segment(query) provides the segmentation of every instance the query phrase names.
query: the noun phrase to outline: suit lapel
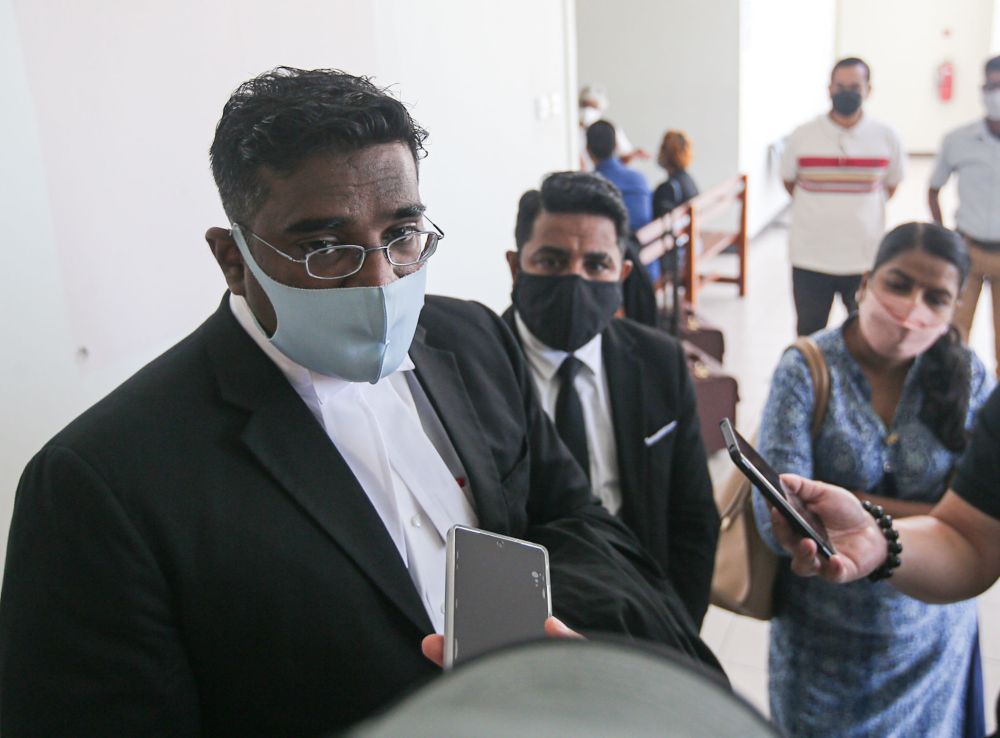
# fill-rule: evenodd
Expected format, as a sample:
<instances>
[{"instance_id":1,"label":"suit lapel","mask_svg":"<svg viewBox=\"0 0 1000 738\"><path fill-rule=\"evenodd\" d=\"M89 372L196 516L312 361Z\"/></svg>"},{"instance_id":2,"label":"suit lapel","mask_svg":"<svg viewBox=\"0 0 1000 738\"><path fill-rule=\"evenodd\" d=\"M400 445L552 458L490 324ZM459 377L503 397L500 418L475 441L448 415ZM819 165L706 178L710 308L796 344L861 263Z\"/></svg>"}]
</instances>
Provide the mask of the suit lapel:
<instances>
[{"instance_id":1,"label":"suit lapel","mask_svg":"<svg viewBox=\"0 0 1000 738\"><path fill-rule=\"evenodd\" d=\"M514 315L514 310L513 306L510 306L502 313L501 318L507 325L517 339L520 346L521 340Z\"/></svg>"},{"instance_id":2,"label":"suit lapel","mask_svg":"<svg viewBox=\"0 0 1000 738\"><path fill-rule=\"evenodd\" d=\"M423 330L419 330L410 348L410 356L414 363L419 381L434 407L468 475L480 528L503 533L509 532L509 515L504 502L505 498L496 466L485 434L452 353L434 348L423 342Z\"/></svg>"},{"instance_id":3,"label":"suit lapel","mask_svg":"<svg viewBox=\"0 0 1000 738\"><path fill-rule=\"evenodd\" d=\"M620 516L633 528L646 517L645 482L648 475L646 454L642 453L643 445L643 433L647 425L642 389L643 379L642 368L635 356L635 349L628 337L615 329L614 323L604 332L602 342L602 356L609 389L623 503Z\"/></svg>"},{"instance_id":4,"label":"suit lapel","mask_svg":"<svg viewBox=\"0 0 1000 738\"><path fill-rule=\"evenodd\" d=\"M383 523L345 461L317 421L281 373L244 332L232 316L216 313L218 320L207 343L225 399L249 410L251 415L243 430L242 441L259 462L311 519L331 537L386 596L425 633L432 632L433 628L410 577Z\"/></svg>"}]
</instances>

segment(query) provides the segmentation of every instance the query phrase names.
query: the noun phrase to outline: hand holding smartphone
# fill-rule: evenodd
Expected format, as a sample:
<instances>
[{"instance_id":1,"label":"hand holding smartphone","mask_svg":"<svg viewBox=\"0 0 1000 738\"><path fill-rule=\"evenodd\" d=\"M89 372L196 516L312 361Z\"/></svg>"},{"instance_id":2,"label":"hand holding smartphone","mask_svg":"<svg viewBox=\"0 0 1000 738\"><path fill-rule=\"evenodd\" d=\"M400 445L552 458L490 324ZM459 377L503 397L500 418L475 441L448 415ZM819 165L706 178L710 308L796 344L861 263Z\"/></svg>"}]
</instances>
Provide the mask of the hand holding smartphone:
<instances>
[{"instance_id":1,"label":"hand holding smartphone","mask_svg":"<svg viewBox=\"0 0 1000 738\"><path fill-rule=\"evenodd\" d=\"M740 470L801 536L810 538L816 543L819 553L828 558L836 553L822 521L802 504L798 497L790 492L780 480L779 475L770 467L753 447L734 429L730 420L726 418L721 421L720 426L730 457Z\"/></svg>"},{"instance_id":2,"label":"hand holding smartphone","mask_svg":"<svg viewBox=\"0 0 1000 738\"><path fill-rule=\"evenodd\" d=\"M450 668L456 664L502 646L543 638L545 621L551 614L548 554L543 546L465 526L454 526L449 532L447 542L446 603L445 621L444 668Z\"/></svg>"}]
</instances>

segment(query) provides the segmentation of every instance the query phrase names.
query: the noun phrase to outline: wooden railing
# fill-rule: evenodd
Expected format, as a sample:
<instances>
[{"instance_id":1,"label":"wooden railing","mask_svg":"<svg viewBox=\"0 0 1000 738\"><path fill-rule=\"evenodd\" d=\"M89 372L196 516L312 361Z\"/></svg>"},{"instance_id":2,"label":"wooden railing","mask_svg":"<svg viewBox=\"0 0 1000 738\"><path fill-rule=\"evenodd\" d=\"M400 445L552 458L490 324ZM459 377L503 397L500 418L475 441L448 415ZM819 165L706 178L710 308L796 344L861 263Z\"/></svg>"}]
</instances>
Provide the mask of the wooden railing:
<instances>
[{"instance_id":1,"label":"wooden railing","mask_svg":"<svg viewBox=\"0 0 1000 738\"><path fill-rule=\"evenodd\" d=\"M698 292L703 283L718 282L735 284L741 297L746 294L747 256L747 176L742 173L701 194L638 230L635 235L641 247L640 260L647 265L657 261L665 262L670 252L679 247L687 247L687 256L683 270L678 279L685 292L685 298L693 306L697 305ZM705 269L705 264L730 246L735 246L738 263L737 274L723 274ZM737 230L712 230L703 225L731 212L737 208ZM671 270L665 267L654 286L659 294L671 284ZM678 285L673 282L675 292Z\"/></svg>"}]
</instances>

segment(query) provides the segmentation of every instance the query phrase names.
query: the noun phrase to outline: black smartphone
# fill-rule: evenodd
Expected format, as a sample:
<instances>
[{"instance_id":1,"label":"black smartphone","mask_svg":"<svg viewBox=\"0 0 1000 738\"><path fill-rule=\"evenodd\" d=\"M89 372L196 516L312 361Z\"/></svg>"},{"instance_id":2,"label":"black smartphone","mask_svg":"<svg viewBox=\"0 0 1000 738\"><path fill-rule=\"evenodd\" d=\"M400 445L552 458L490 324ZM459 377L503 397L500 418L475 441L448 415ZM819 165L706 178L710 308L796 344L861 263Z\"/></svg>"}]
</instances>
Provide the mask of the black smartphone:
<instances>
[{"instance_id":1,"label":"black smartphone","mask_svg":"<svg viewBox=\"0 0 1000 738\"><path fill-rule=\"evenodd\" d=\"M828 558L836 553L830 540L824 525L820 519L803 505L796 495L792 494L781 482L778 474L771 468L751 445L734 429L730 420L726 418L720 422L721 431L731 458L741 471L782 515L799 534L812 539L817 545L819 552Z\"/></svg>"},{"instance_id":2,"label":"black smartphone","mask_svg":"<svg viewBox=\"0 0 1000 738\"><path fill-rule=\"evenodd\" d=\"M447 554L444 666L448 667L500 647L543 638L545 621L551 614L548 553L544 546L470 527L455 526L447 533Z\"/></svg>"}]
</instances>

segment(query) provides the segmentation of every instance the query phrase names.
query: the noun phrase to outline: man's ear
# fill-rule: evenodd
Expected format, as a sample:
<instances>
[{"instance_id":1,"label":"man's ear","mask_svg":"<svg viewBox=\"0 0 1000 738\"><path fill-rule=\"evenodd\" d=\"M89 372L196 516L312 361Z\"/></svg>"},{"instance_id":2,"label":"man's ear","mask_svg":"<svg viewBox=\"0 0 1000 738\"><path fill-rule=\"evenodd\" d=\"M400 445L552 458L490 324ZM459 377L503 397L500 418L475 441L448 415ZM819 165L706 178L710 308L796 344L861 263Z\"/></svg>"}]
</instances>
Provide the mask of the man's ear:
<instances>
[{"instance_id":1,"label":"man's ear","mask_svg":"<svg viewBox=\"0 0 1000 738\"><path fill-rule=\"evenodd\" d=\"M625 259L622 264L621 275L619 281L623 283L631 273L634 266L633 262L629 259Z\"/></svg>"},{"instance_id":2,"label":"man's ear","mask_svg":"<svg viewBox=\"0 0 1000 738\"><path fill-rule=\"evenodd\" d=\"M516 277L519 270L519 257L520 255L518 251L507 251L505 255L511 274L512 280L516 280Z\"/></svg>"},{"instance_id":3,"label":"man's ear","mask_svg":"<svg viewBox=\"0 0 1000 738\"><path fill-rule=\"evenodd\" d=\"M206 240L215 259L219 265L230 291L237 295L245 296L245 279L246 265L229 229L218 227L210 227L205 235Z\"/></svg>"}]
</instances>

